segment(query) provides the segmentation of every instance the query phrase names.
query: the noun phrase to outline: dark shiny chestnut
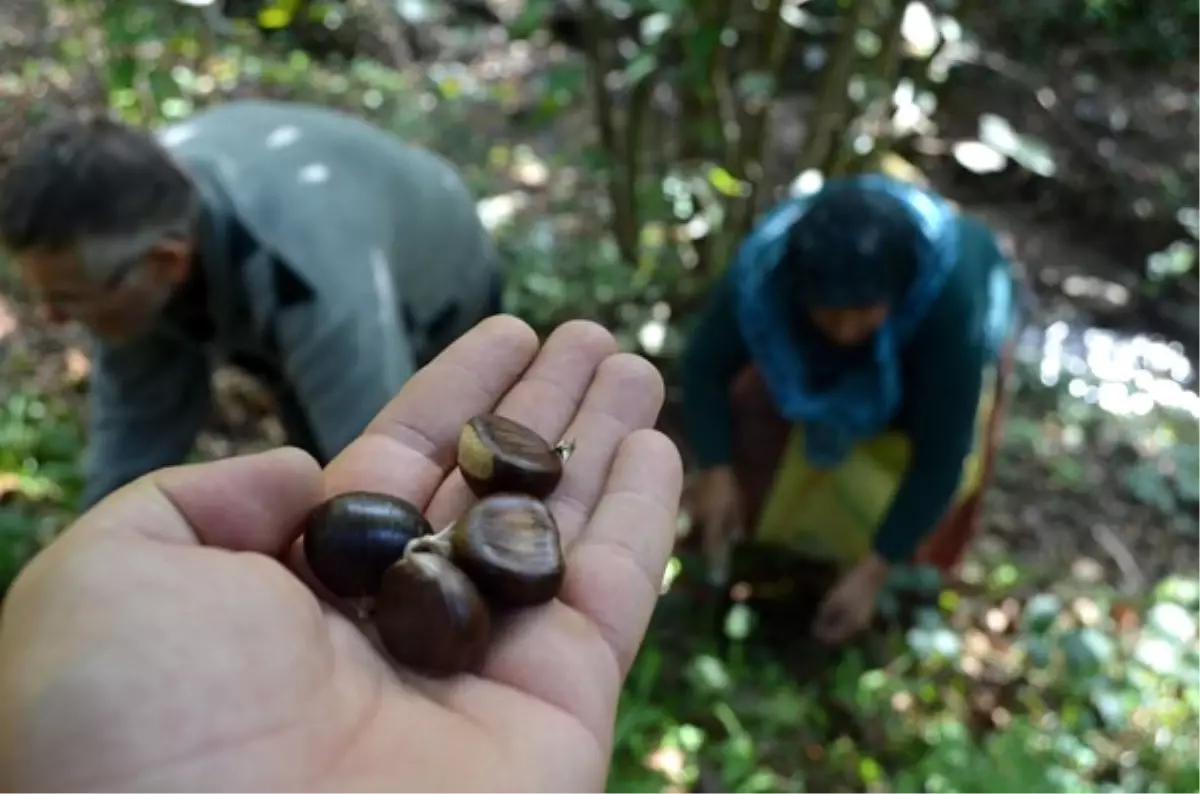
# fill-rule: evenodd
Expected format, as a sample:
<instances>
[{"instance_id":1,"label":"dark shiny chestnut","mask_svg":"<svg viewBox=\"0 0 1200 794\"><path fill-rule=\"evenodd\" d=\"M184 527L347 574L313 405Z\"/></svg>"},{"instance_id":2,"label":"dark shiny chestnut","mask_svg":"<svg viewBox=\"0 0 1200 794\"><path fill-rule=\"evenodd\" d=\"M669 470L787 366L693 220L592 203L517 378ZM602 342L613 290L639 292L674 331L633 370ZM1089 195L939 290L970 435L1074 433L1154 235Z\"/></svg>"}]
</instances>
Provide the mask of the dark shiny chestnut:
<instances>
[{"instance_id":1,"label":"dark shiny chestnut","mask_svg":"<svg viewBox=\"0 0 1200 794\"><path fill-rule=\"evenodd\" d=\"M563 446L552 446L533 430L515 421L497 415L485 414L473 418L465 424L460 434L457 459L458 466L467 484L478 497L509 491L527 493L542 499L552 492L561 479L564 460L571 450Z\"/></svg>"},{"instance_id":2,"label":"dark shiny chestnut","mask_svg":"<svg viewBox=\"0 0 1200 794\"><path fill-rule=\"evenodd\" d=\"M473 580L488 601L501 607L522 607L545 603L556 596L564 579L565 565L558 527L548 507L540 500L527 494L501 493L486 497L470 508L451 528L449 538L451 559Z\"/></svg>"},{"instance_id":3,"label":"dark shiny chestnut","mask_svg":"<svg viewBox=\"0 0 1200 794\"><path fill-rule=\"evenodd\" d=\"M373 619L384 647L397 662L415 671L434 676L447 676L475 669L481 663L489 644L491 622L487 605L471 580L449 560L436 553L418 551L393 564L384 574L375 604Z\"/></svg>"},{"instance_id":4,"label":"dark shiny chestnut","mask_svg":"<svg viewBox=\"0 0 1200 794\"><path fill-rule=\"evenodd\" d=\"M360 599L375 596L385 570L402 557L409 542L418 537L430 534L433 529L417 507L402 499L382 494L358 491L341 494L328 499L310 513L305 527L303 545L306 560L316 579L337 597Z\"/></svg>"}]
</instances>

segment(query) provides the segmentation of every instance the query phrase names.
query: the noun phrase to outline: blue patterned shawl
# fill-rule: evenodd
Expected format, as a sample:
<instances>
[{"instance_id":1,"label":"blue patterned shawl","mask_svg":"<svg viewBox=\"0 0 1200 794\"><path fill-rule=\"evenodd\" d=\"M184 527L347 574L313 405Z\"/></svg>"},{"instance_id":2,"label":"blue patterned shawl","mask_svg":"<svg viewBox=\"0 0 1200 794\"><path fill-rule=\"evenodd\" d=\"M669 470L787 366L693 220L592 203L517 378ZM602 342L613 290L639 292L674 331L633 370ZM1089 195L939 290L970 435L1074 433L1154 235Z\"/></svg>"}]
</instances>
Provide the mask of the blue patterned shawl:
<instances>
[{"instance_id":1,"label":"blue patterned shawl","mask_svg":"<svg viewBox=\"0 0 1200 794\"><path fill-rule=\"evenodd\" d=\"M787 306L780 299L772 276L782 260L788 233L793 223L803 215L817 194L787 200L770 211L741 244L731 268L738 321L751 353L781 414L789 421L805 425L806 455L814 466L833 467L844 459L856 441L883 433L899 407L902 396L900 352L935 302L956 262L958 251L956 214L942 198L920 188L873 173L835 181L824 187L854 185L864 190L879 191L900 199L921 230L921 247L912 284L875 335L869 364L846 371L831 388L816 390L810 387L805 361L792 338Z\"/></svg>"}]
</instances>

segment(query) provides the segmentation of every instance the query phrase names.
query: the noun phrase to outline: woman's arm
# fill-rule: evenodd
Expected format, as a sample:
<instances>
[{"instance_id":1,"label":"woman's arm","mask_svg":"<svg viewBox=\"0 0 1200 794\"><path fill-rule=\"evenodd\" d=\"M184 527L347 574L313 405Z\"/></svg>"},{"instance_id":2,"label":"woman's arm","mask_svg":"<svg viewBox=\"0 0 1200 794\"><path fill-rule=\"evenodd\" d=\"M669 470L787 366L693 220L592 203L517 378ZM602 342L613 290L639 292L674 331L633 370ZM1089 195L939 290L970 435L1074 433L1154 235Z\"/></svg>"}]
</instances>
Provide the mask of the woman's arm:
<instances>
[{"instance_id":1,"label":"woman's arm","mask_svg":"<svg viewBox=\"0 0 1200 794\"><path fill-rule=\"evenodd\" d=\"M730 274L726 273L714 286L706 307L690 334L682 362L683 398L683 418L685 433L700 470L731 464L733 451L733 414L730 393L730 387L738 373L751 359L737 320Z\"/></svg>"},{"instance_id":2,"label":"woman's arm","mask_svg":"<svg viewBox=\"0 0 1200 794\"><path fill-rule=\"evenodd\" d=\"M891 563L908 559L944 516L959 486L964 462L974 442L984 363L994 351L996 333L1005 333L997 324L1011 328L1011 306L1001 296L999 306L1008 306L1009 317L993 317L992 273L997 267L1007 274L1010 269L990 230L972 217L960 217L959 264L906 355L905 387L909 406L909 434L912 446L911 466L876 537L876 555Z\"/></svg>"},{"instance_id":3,"label":"woman's arm","mask_svg":"<svg viewBox=\"0 0 1200 794\"><path fill-rule=\"evenodd\" d=\"M904 562L910 557L943 517L959 486L964 462L972 447L982 382L983 350L982 325L962 318L956 323L935 322L921 332L908 356L905 388L909 414L908 431L912 452L909 468L875 540L875 552L888 563Z\"/></svg>"}]
</instances>

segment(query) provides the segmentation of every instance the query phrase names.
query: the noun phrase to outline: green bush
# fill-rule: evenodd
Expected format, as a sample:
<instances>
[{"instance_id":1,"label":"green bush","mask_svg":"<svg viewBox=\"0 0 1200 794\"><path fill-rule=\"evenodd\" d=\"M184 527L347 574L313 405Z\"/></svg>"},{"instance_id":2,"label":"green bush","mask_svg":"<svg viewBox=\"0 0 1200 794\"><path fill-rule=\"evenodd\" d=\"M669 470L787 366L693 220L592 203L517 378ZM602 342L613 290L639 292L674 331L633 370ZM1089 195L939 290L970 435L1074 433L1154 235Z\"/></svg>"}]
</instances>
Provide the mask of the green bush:
<instances>
[{"instance_id":1,"label":"green bush","mask_svg":"<svg viewBox=\"0 0 1200 794\"><path fill-rule=\"evenodd\" d=\"M81 490L80 457L82 453L82 430L72 408L53 398L28 391L17 391L0 402L0 594L5 592L23 565L67 522Z\"/></svg>"}]
</instances>

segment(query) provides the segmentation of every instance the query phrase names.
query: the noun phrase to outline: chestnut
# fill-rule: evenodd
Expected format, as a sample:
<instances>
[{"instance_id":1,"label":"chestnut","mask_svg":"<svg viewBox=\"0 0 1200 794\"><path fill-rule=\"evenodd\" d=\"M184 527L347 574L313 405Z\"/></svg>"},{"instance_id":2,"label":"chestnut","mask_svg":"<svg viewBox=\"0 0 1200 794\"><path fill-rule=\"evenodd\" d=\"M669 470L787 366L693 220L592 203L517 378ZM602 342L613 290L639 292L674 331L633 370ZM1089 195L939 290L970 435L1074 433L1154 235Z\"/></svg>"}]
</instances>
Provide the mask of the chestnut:
<instances>
[{"instance_id":1,"label":"chestnut","mask_svg":"<svg viewBox=\"0 0 1200 794\"><path fill-rule=\"evenodd\" d=\"M562 476L563 464L573 449L571 443L552 446L533 430L513 420L493 414L483 414L470 419L461 430L456 461L464 479L476 496L481 498L495 493L511 491L526 493L538 498L548 496L558 484Z\"/></svg>"},{"instance_id":2,"label":"chestnut","mask_svg":"<svg viewBox=\"0 0 1200 794\"><path fill-rule=\"evenodd\" d=\"M399 663L415 671L435 676L447 676L473 669L480 664L488 647L491 623L487 605L471 580L448 559L436 553L417 551L407 554L384 572L375 605L373 619L384 648Z\"/></svg>"},{"instance_id":3,"label":"chestnut","mask_svg":"<svg viewBox=\"0 0 1200 794\"><path fill-rule=\"evenodd\" d=\"M497 606L510 607L532 606L549 601L557 595L564 577L565 565L558 527L548 507L540 500L527 494L501 493L486 497L474 505L451 526L449 533L450 557L475 583L484 596Z\"/></svg>"},{"instance_id":4,"label":"chestnut","mask_svg":"<svg viewBox=\"0 0 1200 794\"><path fill-rule=\"evenodd\" d=\"M374 596L378 590L385 570L402 557L408 544L417 537L430 534L433 529L416 506L402 499L382 494L357 491L338 495L326 500L308 515L304 533L303 548L307 563L317 580L333 594L342 598L362 599Z\"/></svg>"}]
</instances>

